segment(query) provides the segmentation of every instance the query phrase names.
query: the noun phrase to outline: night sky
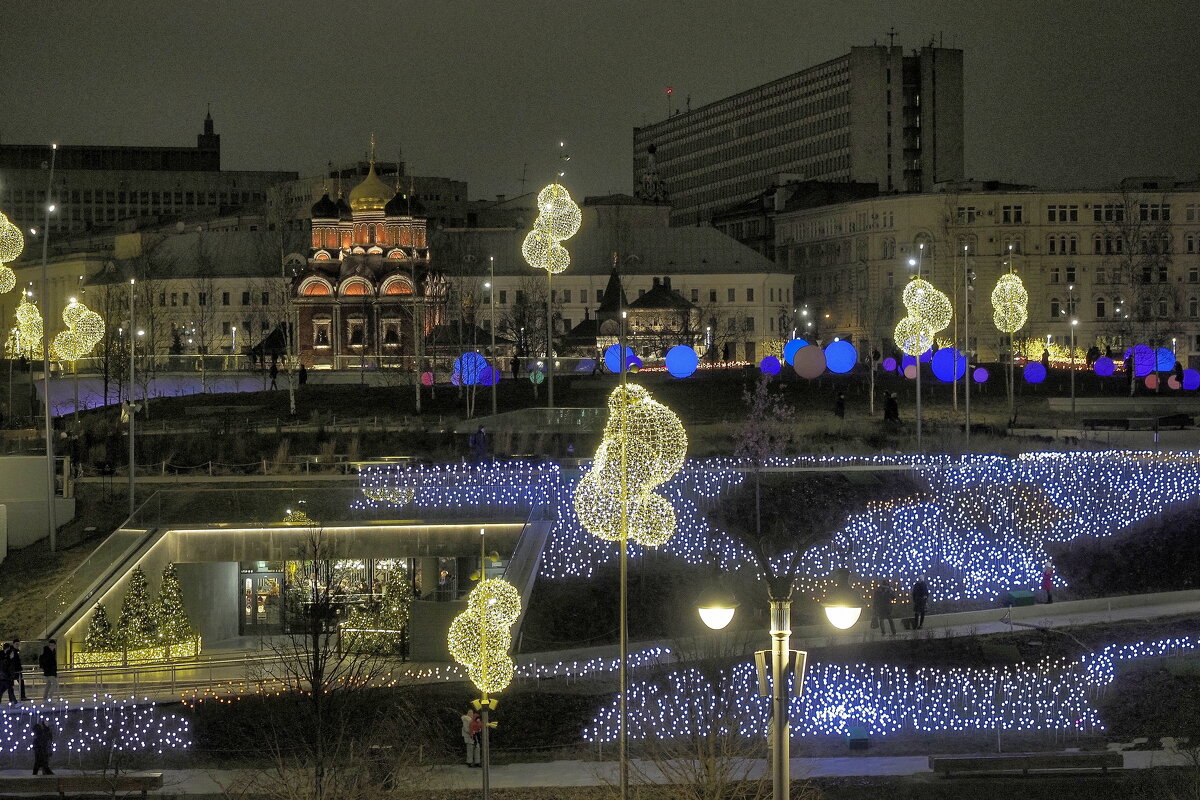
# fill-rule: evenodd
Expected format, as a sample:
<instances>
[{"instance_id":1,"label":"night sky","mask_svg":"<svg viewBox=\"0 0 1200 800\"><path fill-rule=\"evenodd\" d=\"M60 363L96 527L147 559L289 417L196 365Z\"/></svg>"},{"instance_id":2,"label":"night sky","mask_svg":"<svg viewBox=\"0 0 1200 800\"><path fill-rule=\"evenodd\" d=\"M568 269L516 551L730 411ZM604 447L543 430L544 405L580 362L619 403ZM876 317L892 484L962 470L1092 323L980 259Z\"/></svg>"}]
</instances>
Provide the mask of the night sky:
<instances>
[{"instance_id":1,"label":"night sky","mask_svg":"<svg viewBox=\"0 0 1200 800\"><path fill-rule=\"evenodd\" d=\"M365 154L369 132L377 134L381 160L392 160L401 146L410 173L467 179L473 197L518 193L525 163L531 190L555 174L559 138L568 142L567 185L578 195L630 190L631 128L666 115L665 87L674 86L677 105L689 94L694 107L842 54L852 45L886 41L891 26L907 50L935 38L965 51L967 176L1031 182L1044 187L1106 186L1125 174L1151 174L1193 178L1200 174L1200 62L1195 1L1041 0L884 2L880 0L662 1L429 0L425 2L207 2L178 4L152 0L46 3L8 0L0 18L0 142L192 145L210 101L227 169L289 169L306 175Z\"/></svg>"}]
</instances>

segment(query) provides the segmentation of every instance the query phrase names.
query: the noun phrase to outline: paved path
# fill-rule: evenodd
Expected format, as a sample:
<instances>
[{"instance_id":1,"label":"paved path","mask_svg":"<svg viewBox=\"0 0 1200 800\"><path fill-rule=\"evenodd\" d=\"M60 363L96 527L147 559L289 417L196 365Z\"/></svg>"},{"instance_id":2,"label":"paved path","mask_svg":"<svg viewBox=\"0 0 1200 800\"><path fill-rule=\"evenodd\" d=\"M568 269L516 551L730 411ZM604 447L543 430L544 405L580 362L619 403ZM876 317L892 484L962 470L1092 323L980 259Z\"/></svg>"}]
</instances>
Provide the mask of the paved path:
<instances>
[{"instance_id":1,"label":"paved path","mask_svg":"<svg viewBox=\"0 0 1200 800\"><path fill-rule=\"evenodd\" d=\"M557 761L494 766L489 773L492 788L555 787L574 787L616 785L619 765L611 761L561 760ZM803 778L931 775L927 756L847 756L839 757L791 759L791 770L794 780ZM164 770L164 789L151 793L163 796L214 797L223 795L223 787L246 784L246 772L231 770ZM459 765L431 766L423 778L414 779L420 789L472 789L480 785L482 771ZM1123 751L1125 769L1141 769L1153 766L1187 765L1187 758L1171 751ZM665 782L652 762L633 760L630 770L636 783ZM748 764L749 777L759 777L768 766L762 759ZM0 770L0 776L25 776L26 770ZM61 774L78 774L77 770L57 770Z\"/></svg>"}]
</instances>

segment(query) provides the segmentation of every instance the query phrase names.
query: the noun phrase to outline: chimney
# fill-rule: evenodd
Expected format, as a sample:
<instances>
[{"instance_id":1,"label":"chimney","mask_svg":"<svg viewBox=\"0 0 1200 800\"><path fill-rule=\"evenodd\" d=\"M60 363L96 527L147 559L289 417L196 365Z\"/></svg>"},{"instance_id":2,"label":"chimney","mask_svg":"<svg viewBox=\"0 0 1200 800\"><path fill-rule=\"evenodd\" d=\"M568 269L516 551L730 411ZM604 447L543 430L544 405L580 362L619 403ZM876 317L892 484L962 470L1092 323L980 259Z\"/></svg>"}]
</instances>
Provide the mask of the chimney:
<instances>
[{"instance_id":1,"label":"chimney","mask_svg":"<svg viewBox=\"0 0 1200 800\"><path fill-rule=\"evenodd\" d=\"M660 279L657 277L653 277L652 282L652 289L657 289L660 285Z\"/></svg>"},{"instance_id":2,"label":"chimney","mask_svg":"<svg viewBox=\"0 0 1200 800\"><path fill-rule=\"evenodd\" d=\"M506 200L506 195L504 194L497 194L496 197L496 202L498 203L502 203Z\"/></svg>"},{"instance_id":3,"label":"chimney","mask_svg":"<svg viewBox=\"0 0 1200 800\"><path fill-rule=\"evenodd\" d=\"M664 276L662 280L663 282L663 286L667 291L671 290L671 280L669 276Z\"/></svg>"}]
</instances>

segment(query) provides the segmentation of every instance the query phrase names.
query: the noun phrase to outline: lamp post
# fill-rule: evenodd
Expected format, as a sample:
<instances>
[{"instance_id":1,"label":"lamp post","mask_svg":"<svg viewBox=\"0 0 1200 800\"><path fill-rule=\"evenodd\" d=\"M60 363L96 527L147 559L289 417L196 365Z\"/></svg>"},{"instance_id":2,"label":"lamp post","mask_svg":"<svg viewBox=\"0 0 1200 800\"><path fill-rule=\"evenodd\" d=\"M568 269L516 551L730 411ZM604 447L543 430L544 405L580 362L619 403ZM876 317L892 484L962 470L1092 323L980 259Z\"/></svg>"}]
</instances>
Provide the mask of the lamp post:
<instances>
[{"instance_id":1,"label":"lamp post","mask_svg":"<svg viewBox=\"0 0 1200 800\"><path fill-rule=\"evenodd\" d=\"M130 349L128 407L129 438L128 479L129 515L132 519L135 509L135 473L136 469L135 452L135 376L136 342L137 338L134 320L134 294L135 278L131 278L129 282Z\"/></svg>"},{"instance_id":2,"label":"lamp post","mask_svg":"<svg viewBox=\"0 0 1200 800\"><path fill-rule=\"evenodd\" d=\"M47 269L50 214L56 211L56 205L51 201L51 197L57 150L57 143L52 143L48 175L44 224L42 235L41 284L43 327L42 348L45 451L47 460L47 520L49 547L51 552L56 551L55 491L55 462L52 432L50 393L49 351L50 309Z\"/></svg>"},{"instance_id":3,"label":"lamp post","mask_svg":"<svg viewBox=\"0 0 1200 800\"><path fill-rule=\"evenodd\" d=\"M966 372L964 376L965 430L966 441L969 447L971 429L970 408L970 386L972 378L970 360L971 346L969 332L970 296L974 289L975 274L968 266L964 256L964 357L966 364ZM964 252L968 249L964 245Z\"/></svg>"},{"instance_id":4,"label":"lamp post","mask_svg":"<svg viewBox=\"0 0 1200 800\"><path fill-rule=\"evenodd\" d=\"M792 581L789 575L776 581L768 581L770 609L770 632L772 647L770 652L771 708L769 731L771 756L772 800L788 800L790 793L790 729L788 703L790 699L786 687L788 672L794 675L793 691L801 697L808 653L790 650L790 622ZM838 629L847 629L853 626L861 614L861 600L848 588L849 572L840 568L834 573L837 585L824 605L827 618ZM724 629L734 617L736 605L731 596L718 589L710 589L701 595L698 611L703 622L713 630ZM758 651L755 655L756 665L760 670L766 667L766 651Z\"/></svg>"},{"instance_id":5,"label":"lamp post","mask_svg":"<svg viewBox=\"0 0 1200 800\"><path fill-rule=\"evenodd\" d=\"M923 431L922 404L921 360L922 353L915 356L915 414L917 447L919 452L922 448L922 435ZM909 267L915 269L917 279L921 279L924 243L919 244L918 258L909 258Z\"/></svg>"},{"instance_id":6,"label":"lamp post","mask_svg":"<svg viewBox=\"0 0 1200 800\"><path fill-rule=\"evenodd\" d=\"M490 318L489 323L491 338L491 356L493 363L494 374L491 387L491 394L492 416L497 415L497 385L499 381L500 364L496 352L495 332L496 328L495 307L494 262L494 256L489 256L489 281L486 285L489 291Z\"/></svg>"}]
</instances>

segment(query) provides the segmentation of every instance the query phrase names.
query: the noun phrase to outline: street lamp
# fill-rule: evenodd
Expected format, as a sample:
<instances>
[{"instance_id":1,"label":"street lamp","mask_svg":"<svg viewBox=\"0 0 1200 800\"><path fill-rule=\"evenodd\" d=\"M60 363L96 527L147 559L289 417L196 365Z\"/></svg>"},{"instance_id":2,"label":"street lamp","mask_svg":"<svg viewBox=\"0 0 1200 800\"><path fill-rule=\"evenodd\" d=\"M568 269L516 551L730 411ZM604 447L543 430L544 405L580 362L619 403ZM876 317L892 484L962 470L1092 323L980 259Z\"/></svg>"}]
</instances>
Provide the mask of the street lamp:
<instances>
[{"instance_id":1,"label":"street lamp","mask_svg":"<svg viewBox=\"0 0 1200 800\"><path fill-rule=\"evenodd\" d=\"M496 353L495 332L496 328L495 307L494 268L494 256L489 256L489 282L485 284L489 291L490 313L489 325L491 336L491 356L495 373L493 377L491 388L492 412L493 417L497 414L497 386L499 379L499 363Z\"/></svg>"},{"instance_id":2,"label":"street lamp","mask_svg":"<svg viewBox=\"0 0 1200 800\"><path fill-rule=\"evenodd\" d=\"M850 572L844 568L840 568L834 572L835 586L823 604L823 608L829 622L836 628L840 630L847 630L857 623L863 609L862 598L849 587Z\"/></svg>"},{"instance_id":3,"label":"street lamp","mask_svg":"<svg viewBox=\"0 0 1200 800\"><path fill-rule=\"evenodd\" d=\"M719 587L710 587L701 593L698 603L698 613L705 625L712 630L722 630L733 620L738 604L732 594Z\"/></svg>"}]
</instances>

